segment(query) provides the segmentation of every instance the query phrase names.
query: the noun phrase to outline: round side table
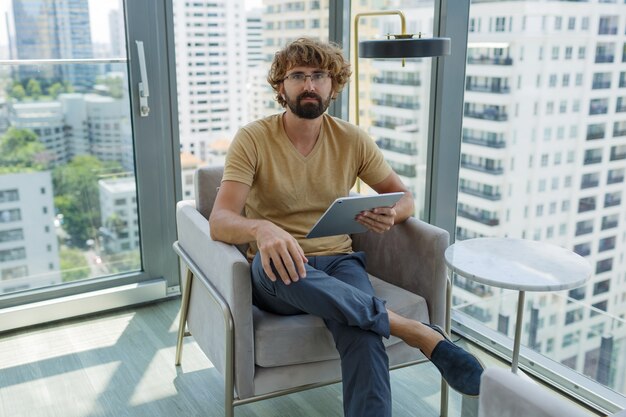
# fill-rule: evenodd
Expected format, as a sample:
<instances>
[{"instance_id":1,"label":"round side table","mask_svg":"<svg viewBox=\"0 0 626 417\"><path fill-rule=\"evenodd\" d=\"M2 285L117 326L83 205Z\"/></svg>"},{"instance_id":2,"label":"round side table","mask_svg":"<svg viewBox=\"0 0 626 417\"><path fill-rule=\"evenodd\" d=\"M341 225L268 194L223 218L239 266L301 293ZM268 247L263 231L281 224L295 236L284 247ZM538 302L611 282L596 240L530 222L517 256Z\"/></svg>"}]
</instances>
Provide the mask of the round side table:
<instances>
[{"instance_id":1,"label":"round side table","mask_svg":"<svg viewBox=\"0 0 626 417\"><path fill-rule=\"evenodd\" d=\"M512 372L517 373L518 365L525 294L526 291L555 291L571 289L582 285L591 277L591 267L583 257L569 250L547 243L522 239L504 238L476 238L453 243L445 252L445 260L450 272L482 284L519 291L518 298L515 333L512 358Z\"/></svg>"}]
</instances>

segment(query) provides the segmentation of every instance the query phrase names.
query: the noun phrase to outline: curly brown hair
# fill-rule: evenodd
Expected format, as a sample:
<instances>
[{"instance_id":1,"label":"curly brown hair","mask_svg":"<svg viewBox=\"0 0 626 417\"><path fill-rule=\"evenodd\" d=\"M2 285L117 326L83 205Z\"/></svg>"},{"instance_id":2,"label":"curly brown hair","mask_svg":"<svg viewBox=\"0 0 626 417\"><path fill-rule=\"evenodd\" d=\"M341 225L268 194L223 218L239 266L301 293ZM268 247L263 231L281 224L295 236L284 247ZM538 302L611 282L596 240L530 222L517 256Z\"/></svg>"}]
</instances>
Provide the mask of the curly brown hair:
<instances>
[{"instance_id":1,"label":"curly brown hair","mask_svg":"<svg viewBox=\"0 0 626 417\"><path fill-rule=\"evenodd\" d=\"M280 86L284 80L288 70L297 66L308 66L317 67L326 71L331 75L334 99L348 81L351 74L350 63L344 58L342 50L339 46L333 43L326 43L310 38L302 37L288 44L276 53L268 74L267 80L274 90L276 94L276 99L281 106L285 106L286 102L280 93Z\"/></svg>"}]
</instances>

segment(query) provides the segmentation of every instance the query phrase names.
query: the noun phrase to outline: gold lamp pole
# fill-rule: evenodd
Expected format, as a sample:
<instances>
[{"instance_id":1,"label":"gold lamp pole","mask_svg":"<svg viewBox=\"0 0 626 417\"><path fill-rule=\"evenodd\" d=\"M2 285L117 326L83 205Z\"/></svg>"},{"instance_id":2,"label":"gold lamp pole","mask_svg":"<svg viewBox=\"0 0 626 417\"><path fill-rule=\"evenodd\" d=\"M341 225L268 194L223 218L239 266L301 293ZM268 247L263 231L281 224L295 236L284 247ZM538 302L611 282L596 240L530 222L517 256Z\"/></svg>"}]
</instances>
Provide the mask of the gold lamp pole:
<instances>
[{"instance_id":1,"label":"gold lamp pole","mask_svg":"<svg viewBox=\"0 0 626 417\"><path fill-rule=\"evenodd\" d=\"M359 56L366 58L402 58L402 66L405 66L405 58L410 57L414 58L431 57L438 57L450 54L451 44L450 38L439 37L433 38L423 38L419 32L415 37L411 34L406 34L406 20L404 14L398 10L385 11L367 12L356 14L354 20L355 42L354 48L355 52L354 69L355 67L355 92L356 114L355 125L360 126ZM360 18L368 16L384 16L387 15L398 15L401 20L401 29L402 33L394 35L388 34L386 39L359 42L358 28ZM360 191L360 182L357 181L357 191ZM360 46L363 48L359 51Z\"/></svg>"},{"instance_id":2,"label":"gold lamp pole","mask_svg":"<svg viewBox=\"0 0 626 417\"><path fill-rule=\"evenodd\" d=\"M359 24L359 20L363 17L394 15L398 15L401 20L401 35L406 36L406 20L404 14L398 10L391 10L389 11L365 12L356 14L354 20L354 31L355 33L354 42L355 60L354 58L355 78L355 102L356 110L355 123L358 127L360 124L359 88L359 30L358 32ZM361 185L361 181L357 177L356 188L357 193L360 193ZM402 65L404 66L405 61L403 58Z\"/></svg>"},{"instance_id":3,"label":"gold lamp pole","mask_svg":"<svg viewBox=\"0 0 626 417\"><path fill-rule=\"evenodd\" d=\"M406 35L406 20L403 12L396 10L391 10L389 11L365 12L356 14L354 20L354 30L355 34L354 43L355 57L354 61L355 75L355 97L356 113L355 124L359 127L360 120L359 109L360 111L359 102L359 33L358 29L359 25L359 20L363 17L393 15L398 15L401 20L401 35L395 37L402 37L413 36L411 35ZM403 67L405 62L403 58ZM387 35L389 39L391 35Z\"/></svg>"}]
</instances>

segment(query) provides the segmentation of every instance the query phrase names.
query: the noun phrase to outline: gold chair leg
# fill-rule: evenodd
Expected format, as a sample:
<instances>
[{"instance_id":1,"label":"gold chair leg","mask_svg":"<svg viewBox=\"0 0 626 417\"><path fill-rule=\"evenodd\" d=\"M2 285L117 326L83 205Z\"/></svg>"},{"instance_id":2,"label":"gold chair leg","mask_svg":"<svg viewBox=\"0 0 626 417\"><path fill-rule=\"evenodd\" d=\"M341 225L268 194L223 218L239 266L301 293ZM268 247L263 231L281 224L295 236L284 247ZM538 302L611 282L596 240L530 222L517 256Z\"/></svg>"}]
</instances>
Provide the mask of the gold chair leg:
<instances>
[{"instance_id":1,"label":"gold chair leg","mask_svg":"<svg viewBox=\"0 0 626 417\"><path fill-rule=\"evenodd\" d=\"M446 305L445 330L448 335L451 335L451 318L452 296L452 272L450 269L450 276L447 280L446 289ZM440 414L441 417L448 417L449 388L447 383L442 377L441 386L441 391Z\"/></svg>"},{"instance_id":2,"label":"gold chair leg","mask_svg":"<svg viewBox=\"0 0 626 417\"><path fill-rule=\"evenodd\" d=\"M442 377L441 387L441 391L440 412L440 416L443 417L447 417L448 415L448 408L449 390L448 385Z\"/></svg>"},{"instance_id":3,"label":"gold chair leg","mask_svg":"<svg viewBox=\"0 0 626 417\"><path fill-rule=\"evenodd\" d=\"M183 340L184 336L189 334L185 331L188 312L190 295L191 291L191 286L193 275L190 269L187 268L185 283L182 296L180 314L178 334L177 341L176 352L175 365L180 366L182 354Z\"/></svg>"}]
</instances>

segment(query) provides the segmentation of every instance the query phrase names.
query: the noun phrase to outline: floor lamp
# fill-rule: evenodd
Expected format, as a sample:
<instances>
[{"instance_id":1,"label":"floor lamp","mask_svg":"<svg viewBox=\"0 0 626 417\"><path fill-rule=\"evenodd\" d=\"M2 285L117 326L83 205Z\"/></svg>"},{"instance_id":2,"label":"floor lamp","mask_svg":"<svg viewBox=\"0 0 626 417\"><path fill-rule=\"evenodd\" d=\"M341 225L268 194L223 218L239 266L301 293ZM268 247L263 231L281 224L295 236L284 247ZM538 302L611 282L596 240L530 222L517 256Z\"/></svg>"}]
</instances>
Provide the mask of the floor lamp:
<instances>
[{"instance_id":1,"label":"floor lamp","mask_svg":"<svg viewBox=\"0 0 626 417\"><path fill-rule=\"evenodd\" d=\"M403 58L402 63L404 67L404 58L431 57L441 56L450 54L450 38L443 38L439 37L431 38L422 38L420 32L416 35L406 33L406 20L403 12L396 10L391 10L387 11L366 12L356 14L354 20L354 29L355 35L354 42L355 58L354 62L355 76L355 102L356 108L355 125L360 126L359 85L359 58ZM361 18L375 16L385 16L386 15L398 15L401 20L401 34L392 35L388 34L386 39L359 41L359 22ZM360 180L357 180L357 192L360 192Z\"/></svg>"}]
</instances>

